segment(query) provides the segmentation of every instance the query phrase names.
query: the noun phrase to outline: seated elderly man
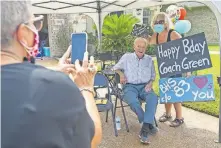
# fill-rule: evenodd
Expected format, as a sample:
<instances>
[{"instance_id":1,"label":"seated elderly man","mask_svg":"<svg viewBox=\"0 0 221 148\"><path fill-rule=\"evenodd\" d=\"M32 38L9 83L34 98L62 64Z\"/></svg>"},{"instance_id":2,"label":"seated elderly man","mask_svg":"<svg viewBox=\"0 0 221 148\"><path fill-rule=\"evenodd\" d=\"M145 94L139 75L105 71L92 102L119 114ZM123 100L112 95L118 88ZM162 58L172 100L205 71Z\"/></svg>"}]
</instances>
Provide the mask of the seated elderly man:
<instances>
[{"instance_id":1,"label":"seated elderly man","mask_svg":"<svg viewBox=\"0 0 221 148\"><path fill-rule=\"evenodd\" d=\"M119 61L112 69L117 72L120 76L120 81L124 84L123 89L124 94L123 99L128 103L130 107L136 114L140 123L143 123L139 136L142 143L149 143L148 139L148 135L157 133L158 129L154 125L154 118L158 101L157 95L153 92L152 88L152 84L155 78L155 70L153 61L151 56L146 55L145 52L147 45L147 41L143 38L137 38L134 42L134 53L127 53L123 55ZM142 108L140 101L146 101L145 110L144 112Z\"/></svg>"}]
</instances>

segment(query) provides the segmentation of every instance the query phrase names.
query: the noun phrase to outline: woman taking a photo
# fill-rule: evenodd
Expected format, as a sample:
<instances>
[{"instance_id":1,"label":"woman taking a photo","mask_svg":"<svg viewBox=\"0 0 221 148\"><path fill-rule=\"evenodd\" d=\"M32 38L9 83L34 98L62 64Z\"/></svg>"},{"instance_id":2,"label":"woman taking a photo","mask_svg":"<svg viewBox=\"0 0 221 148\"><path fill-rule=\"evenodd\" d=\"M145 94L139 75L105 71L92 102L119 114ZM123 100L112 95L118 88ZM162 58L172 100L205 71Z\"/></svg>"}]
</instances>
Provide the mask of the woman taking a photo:
<instances>
[{"instance_id":1,"label":"woman taking a photo","mask_svg":"<svg viewBox=\"0 0 221 148\"><path fill-rule=\"evenodd\" d=\"M50 148L54 147L65 148L96 148L101 141L102 131L100 118L94 98L94 93L93 89L94 79L96 72L96 67L91 59L89 62L87 56L84 59L81 67L78 60L73 64L66 65L58 68L62 71L67 71L71 75L73 79L61 72L50 70L44 67L34 64L34 58L38 52L39 35L38 34L42 27L43 16L36 17L32 14L30 1L1 1L1 59L1 101L2 105L1 110L1 137L2 135L1 143L3 148Z\"/></svg>"}]
</instances>

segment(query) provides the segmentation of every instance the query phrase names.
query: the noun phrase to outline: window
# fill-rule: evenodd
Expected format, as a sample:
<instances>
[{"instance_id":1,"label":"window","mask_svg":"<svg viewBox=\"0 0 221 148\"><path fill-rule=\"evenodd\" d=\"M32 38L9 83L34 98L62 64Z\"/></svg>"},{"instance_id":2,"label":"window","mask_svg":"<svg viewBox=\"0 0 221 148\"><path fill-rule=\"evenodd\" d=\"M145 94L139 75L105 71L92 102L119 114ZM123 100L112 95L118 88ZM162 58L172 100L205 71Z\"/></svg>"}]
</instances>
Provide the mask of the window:
<instances>
[{"instance_id":1,"label":"window","mask_svg":"<svg viewBox=\"0 0 221 148\"><path fill-rule=\"evenodd\" d=\"M143 9L143 15L145 16L149 16L150 14L150 13L149 9Z\"/></svg>"},{"instance_id":2,"label":"window","mask_svg":"<svg viewBox=\"0 0 221 148\"><path fill-rule=\"evenodd\" d=\"M133 14L133 9L128 9L130 10L125 10L125 14Z\"/></svg>"},{"instance_id":3,"label":"window","mask_svg":"<svg viewBox=\"0 0 221 148\"><path fill-rule=\"evenodd\" d=\"M121 14L125 14L124 13L123 11L119 11L115 12L111 12L110 15L114 15L117 14L118 18Z\"/></svg>"},{"instance_id":4,"label":"window","mask_svg":"<svg viewBox=\"0 0 221 148\"><path fill-rule=\"evenodd\" d=\"M148 8L144 8L146 9L143 9L143 24L147 25L148 26L149 26L151 17L151 12Z\"/></svg>"},{"instance_id":5,"label":"window","mask_svg":"<svg viewBox=\"0 0 221 148\"><path fill-rule=\"evenodd\" d=\"M149 18L144 18L143 16L143 24L147 25L148 23L149 25Z\"/></svg>"}]
</instances>

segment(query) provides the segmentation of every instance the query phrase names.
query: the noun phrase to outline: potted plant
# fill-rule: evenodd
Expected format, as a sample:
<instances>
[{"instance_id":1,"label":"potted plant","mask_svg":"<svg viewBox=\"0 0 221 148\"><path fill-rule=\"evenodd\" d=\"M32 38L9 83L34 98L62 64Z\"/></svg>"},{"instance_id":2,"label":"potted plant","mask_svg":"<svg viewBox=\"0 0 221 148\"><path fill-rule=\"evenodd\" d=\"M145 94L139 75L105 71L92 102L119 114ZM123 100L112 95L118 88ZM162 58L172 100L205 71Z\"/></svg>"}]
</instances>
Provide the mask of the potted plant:
<instances>
[{"instance_id":1,"label":"potted plant","mask_svg":"<svg viewBox=\"0 0 221 148\"><path fill-rule=\"evenodd\" d=\"M130 51L133 46L134 38L136 37L131 36L131 34L134 24L138 23L139 21L140 20L130 14L124 15L124 14L118 17L117 15L110 15L106 17L105 17L102 30L103 37L102 40L102 51L111 51L115 53L120 54Z\"/></svg>"}]
</instances>

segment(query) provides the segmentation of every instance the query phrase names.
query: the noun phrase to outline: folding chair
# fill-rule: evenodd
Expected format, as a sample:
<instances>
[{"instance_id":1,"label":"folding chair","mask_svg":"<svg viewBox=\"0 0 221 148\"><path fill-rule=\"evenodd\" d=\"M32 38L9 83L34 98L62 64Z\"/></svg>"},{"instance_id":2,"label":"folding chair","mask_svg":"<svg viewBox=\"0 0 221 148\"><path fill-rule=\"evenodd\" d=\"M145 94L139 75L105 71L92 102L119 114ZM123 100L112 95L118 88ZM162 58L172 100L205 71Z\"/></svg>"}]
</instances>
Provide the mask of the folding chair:
<instances>
[{"instance_id":1,"label":"folding chair","mask_svg":"<svg viewBox=\"0 0 221 148\"><path fill-rule=\"evenodd\" d=\"M115 136L118 136L118 133L116 127L115 121L113 108L113 104L111 98L109 84L109 82L106 76L101 73L97 73L95 76L94 85L94 89L96 94L95 98L97 107L99 112L106 112L106 123L108 120L108 114L109 110L111 111L112 115L113 124L114 126ZM106 93L105 98L100 97L99 92L98 94L98 89L102 89L105 88L107 89L107 95Z\"/></svg>"},{"instance_id":2,"label":"folding chair","mask_svg":"<svg viewBox=\"0 0 221 148\"><path fill-rule=\"evenodd\" d=\"M109 52L101 53L96 57L100 60L97 62L101 64L101 68L100 72L102 72L107 78L109 82L110 88L112 91L113 85L114 80L115 72L111 70L115 63L114 61L116 60L116 57L114 57L112 52L108 51Z\"/></svg>"},{"instance_id":3,"label":"folding chair","mask_svg":"<svg viewBox=\"0 0 221 148\"><path fill-rule=\"evenodd\" d=\"M112 52L106 52L104 53L100 53L96 56L99 61L101 64L101 71L106 70L104 69L109 68L106 66L109 66L115 64L111 62L114 60L115 60L112 54ZM110 61L109 62L109 63L106 62Z\"/></svg>"},{"instance_id":4,"label":"folding chair","mask_svg":"<svg viewBox=\"0 0 221 148\"><path fill-rule=\"evenodd\" d=\"M129 107L128 103L127 105L123 105L123 102L127 103L123 100L123 92L122 88L121 88L118 86L120 82L120 78L119 74L115 73L115 85L114 83L115 87L114 92L116 96L116 99L114 109L114 119L116 115L116 109L118 108L122 108L122 111L126 126L127 131L129 132L128 124L127 121L124 109L124 107ZM154 117L154 121L157 128L158 127L157 120L156 122L156 117ZM120 101L120 106L117 106L118 98ZM145 102L144 101L140 101L141 104Z\"/></svg>"}]
</instances>

